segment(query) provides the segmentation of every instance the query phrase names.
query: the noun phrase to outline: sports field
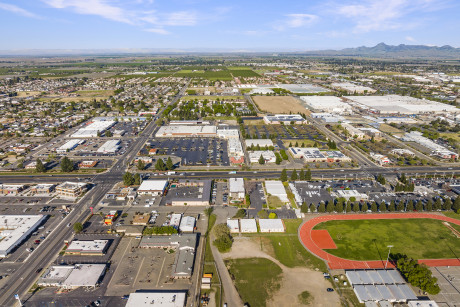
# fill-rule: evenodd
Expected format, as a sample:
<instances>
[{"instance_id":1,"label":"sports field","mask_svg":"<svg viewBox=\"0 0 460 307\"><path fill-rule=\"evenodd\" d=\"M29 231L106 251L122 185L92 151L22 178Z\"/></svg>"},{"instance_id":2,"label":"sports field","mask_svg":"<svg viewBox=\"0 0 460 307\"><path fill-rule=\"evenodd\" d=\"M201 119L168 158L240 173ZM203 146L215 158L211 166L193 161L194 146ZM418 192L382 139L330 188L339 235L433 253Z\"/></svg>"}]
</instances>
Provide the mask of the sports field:
<instances>
[{"instance_id":1,"label":"sports field","mask_svg":"<svg viewBox=\"0 0 460 307\"><path fill-rule=\"evenodd\" d=\"M388 245L394 245L390 252L405 254L416 259L434 259L457 258L460 254L460 238L457 238L450 229L439 220L431 219L380 219L368 220L365 219L361 220L334 220L321 223L315 226L313 230L322 229L327 229L338 249L326 249L327 253L343 258L353 260L385 260L388 252Z\"/></svg>"},{"instance_id":2,"label":"sports field","mask_svg":"<svg viewBox=\"0 0 460 307\"><path fill-rule=\"evenodd\" d=\"M309 112L306 108L302 106L298 100L290 96L253 96L253 100L257 105L260 110L272 113L280 113L289 114L290 112L294 114L301 113L308 114Z\"/></svg>"}]
</instances>

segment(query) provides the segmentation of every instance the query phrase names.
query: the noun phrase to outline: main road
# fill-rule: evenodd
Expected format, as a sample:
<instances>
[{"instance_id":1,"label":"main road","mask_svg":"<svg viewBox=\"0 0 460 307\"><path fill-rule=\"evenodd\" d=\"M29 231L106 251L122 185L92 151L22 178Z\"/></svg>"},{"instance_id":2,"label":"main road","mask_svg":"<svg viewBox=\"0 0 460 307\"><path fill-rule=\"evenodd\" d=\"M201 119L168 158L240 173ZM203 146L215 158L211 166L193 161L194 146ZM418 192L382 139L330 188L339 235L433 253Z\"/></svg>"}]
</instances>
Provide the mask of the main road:
<instances>
[{"instance_id":1,"label":"main road","mask_svg":"<svg viewBox=\"0 0 460 307\"><path fill-rule=\"evenodd\" d=\"M10 307L19 303L15 298L16 293L22 298L35 282L39 275L36 273L47 267L52 262L63 247L64 241L72 238L73 232L73 228L65 225L84 221L90 213L89 207L96 205L112 187L114 183L120 181L129 163L142 147L157 127L153 120L147 126L139 137L134 141L132 145L107 172L94 176L91 181L96 185L77 203L73 206L72 210L67 216L48 236L37 248L34 252L34 257L29 257L24 264L8 277L8 281L0 290L0 306ZM22 179L25 182L52 182L64 179L75 178L75 176L66 176L60 175L55 177L47 175L48 176L0 176L0 182L17 182ZM170 103L175 103L183 95L188 85L187 83ZM160 116L164 110L164 108L159 113ZM89 177L84 175L80 175L80 177Z\"/></svg>"}]
</instances>

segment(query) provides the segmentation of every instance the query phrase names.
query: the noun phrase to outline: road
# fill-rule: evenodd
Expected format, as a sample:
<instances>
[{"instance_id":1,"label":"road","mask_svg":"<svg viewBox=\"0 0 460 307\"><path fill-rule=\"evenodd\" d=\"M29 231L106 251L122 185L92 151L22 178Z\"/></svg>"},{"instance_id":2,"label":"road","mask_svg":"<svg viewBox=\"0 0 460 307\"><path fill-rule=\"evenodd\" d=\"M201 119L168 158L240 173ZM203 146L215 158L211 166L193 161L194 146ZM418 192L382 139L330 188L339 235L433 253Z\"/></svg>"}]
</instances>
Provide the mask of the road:
<instances>
[{"instance_id":1,"label":"road","mask_svg":"<svg viewBox=\"0 0 460 307\"><path fill-rule=\"evenodd\" d=\"M89 207L94 206L100 202L106 193L110 191L114 183L120 181L129 163L134 157L158 126L152 120L139 137L135 140L130 148L126 152L106 173L99 174L93 177L92 181L95 185L73 208L63 222L39 245L34 253L35 257L30 257L15 273L10 276L8 281L1 290L0 299L0 306L10 307L18 304L14 297L16 293L22 298L35 282L38 277L37 270L46 268L52 262L63 247L64 240L71 240L73 233L73 228L66 225L69 223L83 222L90 213ZM0 177L0 182L17 182L22 179L25 182L54 182L66 180L74 176L46 176L3 176ZM183 95L188 85L188 82L175 98L170 103L175 103ZM164 107L159 113L160 115L164 111ZM80 175L79 177L89 177Z\"/></svg>"}]
</instances>

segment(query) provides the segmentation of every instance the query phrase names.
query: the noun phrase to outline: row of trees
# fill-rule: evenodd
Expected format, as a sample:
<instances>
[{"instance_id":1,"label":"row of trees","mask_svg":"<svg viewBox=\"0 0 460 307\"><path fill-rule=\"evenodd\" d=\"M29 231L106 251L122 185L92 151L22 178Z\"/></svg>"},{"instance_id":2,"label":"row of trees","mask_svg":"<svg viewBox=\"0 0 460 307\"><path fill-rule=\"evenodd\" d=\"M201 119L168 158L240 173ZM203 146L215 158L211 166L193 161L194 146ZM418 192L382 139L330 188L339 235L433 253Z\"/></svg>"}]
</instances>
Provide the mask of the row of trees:
<instances>
[{"instance_id":1,"label":"row of trees","mask_svg":"<svg viewBox=\"0 0 460 307\"><path fill-rule=\"evenodd\" d=\"M295 168L291 174L290 180L292 181L299 180L303 181L304 180L311 180L312 178L311 170L309 169L308 168L305 172L303 169L297 175L297 170L296 172ZM280 180L283 182L289 181L288 180L288 178L286 169L283 169L280 176Z\"/></svg>"},{"instance_id":2,"label":"row of trees","mask_svg":"<svg viewBox=\"0 0 460 307\"><path fill-rule=\"evenodd\" d=\"M123 182L125 186L138 185L140 185L142 180L141 181L141 177L139 173L133 174L129 172L126 172L123 176Z\"/></svg>"},{"instance_id":3,"label":"row of trees","mask_svg":"<svg viewBox=\"0 0 460 307\"><path fill-rule=\"evenodd\" d=\"M230 236L230 231L227 225L223 223L215 226L213 229L214 234L216 238L213 243L221 253L229 251L231 248L233 243L233 239L231 235Z\"/></svg>"},{"instance_id":4,"label":"row of trees","mask_svg":"<svg viewBox=\"0 0 460 307\"><path fill-rule=\"evenodd\" d=\"M60 167L62 172L71 172L75 169L75 165L74 164L68 157L64 157L61 161L60 163ZM42 161L38 158L37 158L36 162L35 171L39 173L43 173L47 171L46 167L45 166Z\"/></svg>"},{"instance_id":5,"label":"row of trees","mask_svg":"<svg viewBox=\"0 0 460 307\"><path fill-rule=\"evenodd\" d=\"M155 165L155 169L159 171L173 170L174 168L174 167L173 163L170 157L168 157L166 164L163 161L163 159L158 159L158 160Z\"/></svg>"},{"instance_id":6,"label":"row of trees","mask_svg":"<svg viewBox=\"0 0 460 307\"><path fill-rule=\"evenodd\" d=\"M384 202L377 204L376 202L368 203L367 202L361 203L355 202L352 200L347 201L342 198L340 198L333 202L321 203L319 205L313 204L308 205L304 202L301 206L301 212L306 213L310 212L329 213L335 212L339 213L348 212L366 212L370 210L373 212L400 212L407 211L405 212L420 211L438 211L442 210L447 211L452 210L456 212L460 212L460 196L458 196L453 203L450 197L443 199L438 197L434 202L430 198L425 204L420 200L416 202L409 200L406 202L400 202L396 204L393 200L388 204Z\"/></svg>"},{"instance_id":7,"label":"row of trees","mask_svg":"<svg viewBox=\"0 0 460 307\"><path fill-rule=\"evenodd\" d=\"M433 295L440 293L440 288L437 283L437 278L432 276L432 273L427 266L423 264L419 264L416 259L408 258L407 256L403 256L397 260L397 267L398 269L409 283L414 286L420 288L421 290Z\"/></svg>"}]
</instances>

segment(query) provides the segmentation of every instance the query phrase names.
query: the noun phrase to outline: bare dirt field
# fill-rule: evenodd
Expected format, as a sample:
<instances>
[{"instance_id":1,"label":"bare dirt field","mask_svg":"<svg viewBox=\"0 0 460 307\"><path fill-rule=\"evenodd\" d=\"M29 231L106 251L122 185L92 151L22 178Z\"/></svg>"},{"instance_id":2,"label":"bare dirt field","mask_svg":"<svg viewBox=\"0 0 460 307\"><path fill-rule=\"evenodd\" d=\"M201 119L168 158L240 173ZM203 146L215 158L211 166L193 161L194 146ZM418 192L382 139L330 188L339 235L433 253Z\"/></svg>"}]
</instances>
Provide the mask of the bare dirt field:
<instances>
[{"instance_id":1,"label":"bare dirt field","mask_svg":"<svg viewBox=\"0 0 460 307\"><path fill-rule=\"evenodd\" d=\"M274 113L284 113L289 114L290 112L296 114L300 112L308 115L309 112L307 110L298 100L290 96L253 96L252 98L257 105L259 109L267 112Z\"/></svg>"},{"instance_id":2,"label":"bare dirt field","mask_svg":"<svg viewBox=\"0 0 460 307\"><path fill-rule=\"evenodd\" d=\"M278 265L283 271L282 276L281 287L279 291L273 294L272 299L267 303L266 307L284 307L299 306L303 305L298 301L298 295L304 291L307 291L312 294L313 298L308 306L328 307L341 306L339 295L335 292L327 292L326 288L331 287L330 283L324 279L322 273L305 267L288 268L275 259L273 249L269 243L265 244L258 239L249 237L234 237L234 243L231 251L222 255L227 259L260 257L269 259Z\"/></svg>"}]
</instances>

